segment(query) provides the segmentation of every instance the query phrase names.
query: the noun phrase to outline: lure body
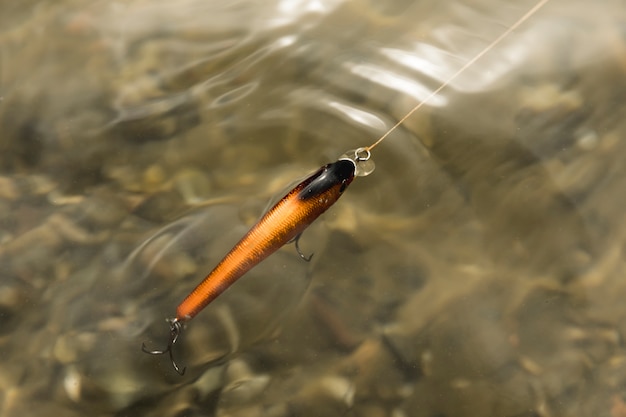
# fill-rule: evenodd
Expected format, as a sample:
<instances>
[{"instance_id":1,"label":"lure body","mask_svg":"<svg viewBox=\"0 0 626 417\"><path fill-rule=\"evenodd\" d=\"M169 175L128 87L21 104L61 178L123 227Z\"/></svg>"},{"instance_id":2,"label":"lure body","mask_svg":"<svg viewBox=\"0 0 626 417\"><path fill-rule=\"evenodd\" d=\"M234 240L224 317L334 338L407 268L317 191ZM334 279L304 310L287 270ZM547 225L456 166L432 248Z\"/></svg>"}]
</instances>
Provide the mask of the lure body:
<instances>
[{"instance_id":1,"label":"lure body","mask_svg":"<svg viewBox=\"0 0 626 417\"><path fill-rule=\"evenodd\" d=\"M301 182L271 208L227 254L222 260L186 298L177 308L176 317L177 322L183 322L191 319L239 278L285 244L296 238L316 219L336 202L354 178L356 166L352 160L342 159L324 166Z\"/></svg>"}]
</instances>

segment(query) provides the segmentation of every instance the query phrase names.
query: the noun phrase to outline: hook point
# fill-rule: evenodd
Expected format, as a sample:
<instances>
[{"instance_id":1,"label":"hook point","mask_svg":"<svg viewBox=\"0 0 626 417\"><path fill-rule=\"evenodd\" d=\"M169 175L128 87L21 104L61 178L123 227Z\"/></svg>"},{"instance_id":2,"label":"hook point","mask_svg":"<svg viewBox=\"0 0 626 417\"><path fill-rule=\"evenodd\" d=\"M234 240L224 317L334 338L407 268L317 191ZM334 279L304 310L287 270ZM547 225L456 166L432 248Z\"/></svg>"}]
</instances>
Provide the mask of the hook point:
<instances>
[{"instance_id":1,"label":"hook point","mask_svg":"<svg viewBox=\"0 0 626 417\"><path fill-rule=\"evenodd\" d=\"M182 325L180 321L176 318L167 320L170 324L170 337L166 348L162 350L149 350L146 346L145 341L142 345L142 352L153 355L162 355L166 353L169 353L170 360L176 372L183 376L187 367L181 369L176 362L174 358L172 349L173 345L177 342L179 336L182 330Z\"/></svg>"}]
</instances>

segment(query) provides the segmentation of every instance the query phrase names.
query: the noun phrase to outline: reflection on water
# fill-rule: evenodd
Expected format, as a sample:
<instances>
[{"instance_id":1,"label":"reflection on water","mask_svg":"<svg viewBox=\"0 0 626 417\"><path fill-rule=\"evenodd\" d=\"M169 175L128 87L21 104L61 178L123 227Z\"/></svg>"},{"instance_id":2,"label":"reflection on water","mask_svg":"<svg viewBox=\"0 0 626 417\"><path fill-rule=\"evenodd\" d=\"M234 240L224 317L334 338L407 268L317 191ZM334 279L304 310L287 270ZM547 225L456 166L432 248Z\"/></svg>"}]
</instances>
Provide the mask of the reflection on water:
<instances>
[{"instance_id":1,"label":"reflection on water","mask_svg":"<svg viewBox=\"0 0 626 417\"><path fill-rule=\"evenodd\" d=\"M624 272L624 120L624 9L619 1L604 0L594 8L581 1L554 0L453 83L375 149L376 172L356 180L344 197L303 236L300 247L315 254L312 264L303 263L291 245L280 250L190 322L176 351L189 373L181 379L165 358L142 354L141 342L157 347L167 339L166 317L262 213L264 205L293 181L351 149L366 146L528 10L533 1L396 1L206 2L201 0L102 2L8 2L0 6L0 348L0 415L157 415L552 416L586 415L618 417L626 415Z\"/></svg>"}]
</instances>

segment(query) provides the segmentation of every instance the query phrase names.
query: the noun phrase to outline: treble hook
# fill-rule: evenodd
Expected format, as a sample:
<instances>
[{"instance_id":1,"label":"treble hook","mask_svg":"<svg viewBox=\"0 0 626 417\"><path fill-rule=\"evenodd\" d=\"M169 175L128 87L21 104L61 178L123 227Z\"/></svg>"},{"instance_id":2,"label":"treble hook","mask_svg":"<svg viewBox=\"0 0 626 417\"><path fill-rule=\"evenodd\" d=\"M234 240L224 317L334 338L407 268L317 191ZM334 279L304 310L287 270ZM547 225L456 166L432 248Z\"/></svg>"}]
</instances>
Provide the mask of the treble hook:
<instances>
[{"instance_id":1,"label":"treble hook","mask_svg":"<svg viewBox=\"0 0 626 417\"><path fill-rule=\"evenodd\" d=\"M302 259L307 262L310 262L314 254L312 252L308 257L302 252L301 251L299 245L299 241L302 234L300 233L294 238L295 240L295 247L297 252L301 258Z\"/></svg>"},{"instance_id":2,"label":"treble hook","mask_svg":"<svg viewBox=\"0 0 626 417\"><path fill-rule=\"evenodd\" d=\"M186 367L181 370L175 361L173 355L172 347L177 341L181 333L182 329L182 323L176 318L167 320L170 324L170 336L167 347L162 350L148 350L145 344L146 343L142 343L142 351L149 354L154 355L162 355L168 352L172 364L177 373L179 373L181 376L185 374Z\"/></svg>"}]
</instances>

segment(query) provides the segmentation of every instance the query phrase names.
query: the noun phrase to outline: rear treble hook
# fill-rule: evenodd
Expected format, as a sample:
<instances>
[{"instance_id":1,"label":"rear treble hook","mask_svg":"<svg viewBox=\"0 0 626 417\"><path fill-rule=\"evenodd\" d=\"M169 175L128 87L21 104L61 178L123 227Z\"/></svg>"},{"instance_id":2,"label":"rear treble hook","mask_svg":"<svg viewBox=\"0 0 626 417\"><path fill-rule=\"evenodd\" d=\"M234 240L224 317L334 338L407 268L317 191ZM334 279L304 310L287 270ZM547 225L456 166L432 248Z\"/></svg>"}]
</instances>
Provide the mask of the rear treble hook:
<instances>
[{"instance_id":1,"label":"rear treble hook","mask_svg":"<svg viewBox=\"0 0 626 417\"><path fill-rule=\"evenodd\" d=\"M182 331L182 323L176 318L173 319L166 320L170 323L170 336L167 347L162 350L148 350L145 344L146 343L142 343L142 351L149 354L154 355L162 355L168 352L172 364L177 373L183 376L187 367L181 369L174 360L172 348L177 341Z\"/></svg>"}]
</instances>

